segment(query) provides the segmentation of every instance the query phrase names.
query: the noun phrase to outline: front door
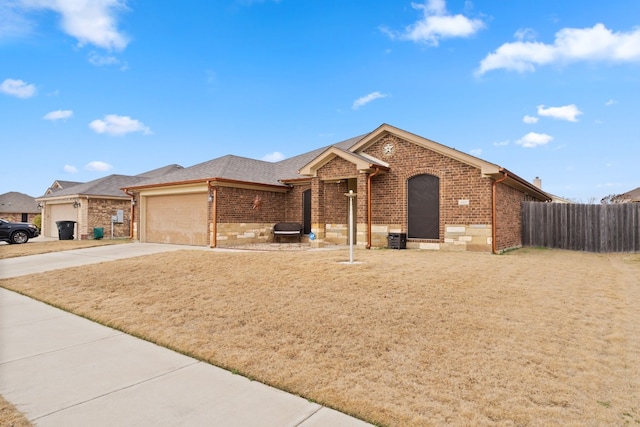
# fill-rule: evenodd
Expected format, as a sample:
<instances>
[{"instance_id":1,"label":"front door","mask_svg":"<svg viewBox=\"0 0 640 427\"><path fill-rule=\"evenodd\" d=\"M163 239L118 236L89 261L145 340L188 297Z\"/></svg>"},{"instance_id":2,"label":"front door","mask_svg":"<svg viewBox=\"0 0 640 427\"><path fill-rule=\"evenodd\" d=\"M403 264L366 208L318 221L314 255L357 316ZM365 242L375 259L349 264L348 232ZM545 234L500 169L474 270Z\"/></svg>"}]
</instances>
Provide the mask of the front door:
<instances>
[{"instance_id":1,"label":"front door","mask_svg":"<svg viewBox=\"0 0 640 427\"><path fill-rule=\"evenodd\" d=\"M303 192L303 234L307 235L311 233L311 190L307 190Z\"/></svg>"}]
</instances>

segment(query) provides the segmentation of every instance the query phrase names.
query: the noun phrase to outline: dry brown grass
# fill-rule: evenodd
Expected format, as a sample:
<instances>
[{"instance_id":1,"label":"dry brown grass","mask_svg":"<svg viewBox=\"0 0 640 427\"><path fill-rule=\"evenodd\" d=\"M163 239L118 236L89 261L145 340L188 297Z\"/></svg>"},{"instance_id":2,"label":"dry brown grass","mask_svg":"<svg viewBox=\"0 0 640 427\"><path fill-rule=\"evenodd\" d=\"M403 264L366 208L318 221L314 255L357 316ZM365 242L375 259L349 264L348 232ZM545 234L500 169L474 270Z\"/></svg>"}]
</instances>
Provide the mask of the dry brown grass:
<instances>
[{"instance_id":1,"label":"dry brown grass","mask_svg":"<svg viewBox=\"0 0 640 427\"><path fill-rule=\"evenodd\" d=\"M356 251L356 265L338 263L349 259L347 250L320 252L235 253L196 251L174 252L78 268L78 274L60 271L0 281L1 285L250 377L378 424L395 425L640 425L640 255L603 255L563 251L526 249L500 256L466 253L383 250Z\"/></svg>"},{"instance_id":2,"label":"dry brown grass","mask_svg":"<svg viewBox=\"0 0 640 427\"><path fill-rule=\"evenodd\" d=\"M26 418L23 414L16 409L14 405L7 401L0 395L0 426L7 427L31 427L32 425Z\"/></svg>"},{"instance_id":3,"label":"dry brown grass","mask_svg":"<svg viewBox=\"0 0 640 427\"><path fill-rule=\"evenodd\" d=\"M129 243L131 240L63 240L41 241L37 242L31 241L25 244L14 244L12 245L0 242L0 259L3 259L30 255L69 250L92 247L106 245Z\"/></svg>"}]
</instances>

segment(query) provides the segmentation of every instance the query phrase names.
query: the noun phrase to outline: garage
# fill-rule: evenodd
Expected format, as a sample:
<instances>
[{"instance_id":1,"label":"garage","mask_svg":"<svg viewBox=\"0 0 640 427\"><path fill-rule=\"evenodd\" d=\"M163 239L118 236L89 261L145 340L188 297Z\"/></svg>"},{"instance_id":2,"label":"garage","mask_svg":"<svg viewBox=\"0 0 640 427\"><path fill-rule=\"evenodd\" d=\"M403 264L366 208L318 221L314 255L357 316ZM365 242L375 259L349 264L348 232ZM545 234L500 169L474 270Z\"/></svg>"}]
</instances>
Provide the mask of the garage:
<instances>
[{"instance_id":1,"label":"garage","mask_svg":"<svg viewBox=\"0 0 640 427\"><path fill-rule=\"evenodd\" d=\"M208 245L207 227L208 223L207 214L208 201L206 193L194 193L192 194L168 195L149 196L145 197L145 231L144 241L154 243L162 243L204 246Z\"/></svg>"},{"instance_id":2,"label":"garage","mask_svg":"<svg viewBox=\"0 0 640 427\"><path fill-rule=\"evenodd\" d=\"M64 203L62 204L47 204L47 217L46 237L58 238L58 230L56 222L59 221L78 221L77 216L78 209L74 208L72 203ZM75 232L73 236L76 236Z\"/></svg>"}]
</instances>

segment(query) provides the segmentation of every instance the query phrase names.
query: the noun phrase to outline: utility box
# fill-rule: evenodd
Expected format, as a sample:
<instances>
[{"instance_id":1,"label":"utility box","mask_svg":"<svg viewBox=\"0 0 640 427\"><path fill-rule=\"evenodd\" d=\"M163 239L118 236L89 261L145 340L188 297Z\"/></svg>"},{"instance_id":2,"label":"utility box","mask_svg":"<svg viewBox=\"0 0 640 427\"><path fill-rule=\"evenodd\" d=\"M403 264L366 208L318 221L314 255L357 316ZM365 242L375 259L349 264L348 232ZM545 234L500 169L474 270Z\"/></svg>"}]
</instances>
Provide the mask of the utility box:
<instances>
[{"instance_id":1,"label":"utility box","mask_svg":"<svg viewBox=\"0 0 640 427\"><path fill-rule=\"evenodd\" d=\"M117 210L116 215L112 216L112 222L115 223L123 223L124 221L124 211L122 210Z\"/></svg>"},{"instance_id":2,"label":"utility box","mask_svg":"<svg viewBox=\"0 0 640 427\"><path fill-rule=\"evenodd\" d=\"M393 249L406 249L406 233L389 233L388 236L388 248Z\"/></svg>"},{"instance_id":3,"label":"utility box","mask_svg":"<svg viewBox=\"0 0 640 427\"><path fill-rule=\"evenodd\" d=\"M100 227L98 227L93 229L94 235L94 239L98 240L103 238L104 236L104 228Z\"/></svg>"}]
</instances>

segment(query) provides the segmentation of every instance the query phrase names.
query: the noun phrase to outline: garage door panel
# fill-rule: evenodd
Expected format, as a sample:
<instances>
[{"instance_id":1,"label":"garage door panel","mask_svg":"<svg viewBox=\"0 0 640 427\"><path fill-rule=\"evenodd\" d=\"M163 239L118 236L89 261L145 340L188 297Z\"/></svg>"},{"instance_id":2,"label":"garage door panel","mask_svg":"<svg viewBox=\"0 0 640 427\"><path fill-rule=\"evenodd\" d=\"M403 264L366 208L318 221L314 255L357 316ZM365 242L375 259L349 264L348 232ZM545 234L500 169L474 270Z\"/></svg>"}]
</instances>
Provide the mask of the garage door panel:
<instances>
[{"instance_id":1,"label":"garage door panel","mask_svg":"<svg viewBox=\"0 0 640 427\"><path fill-rule=\"evenodd\" d=\"M58 238L58 231L56 221L77 221L77 209L73 207L73 203L65 203L63 204L48 204L47 209L49 212L49 219L46 231L46 237Z\"/></svg>"},{"instance_id":2,"label":"garage door panel","mask_svg":"<svg viewBox=\"0 0 640 427\"><path fill-rule=\"evenodd\" d=\"M148 242L193 245L204 246L208 244L207 227L207 198L206 194L196 194L157 196L150 196L146 198L146 215L145 240Z\"/></svg>"}]
</instances>

